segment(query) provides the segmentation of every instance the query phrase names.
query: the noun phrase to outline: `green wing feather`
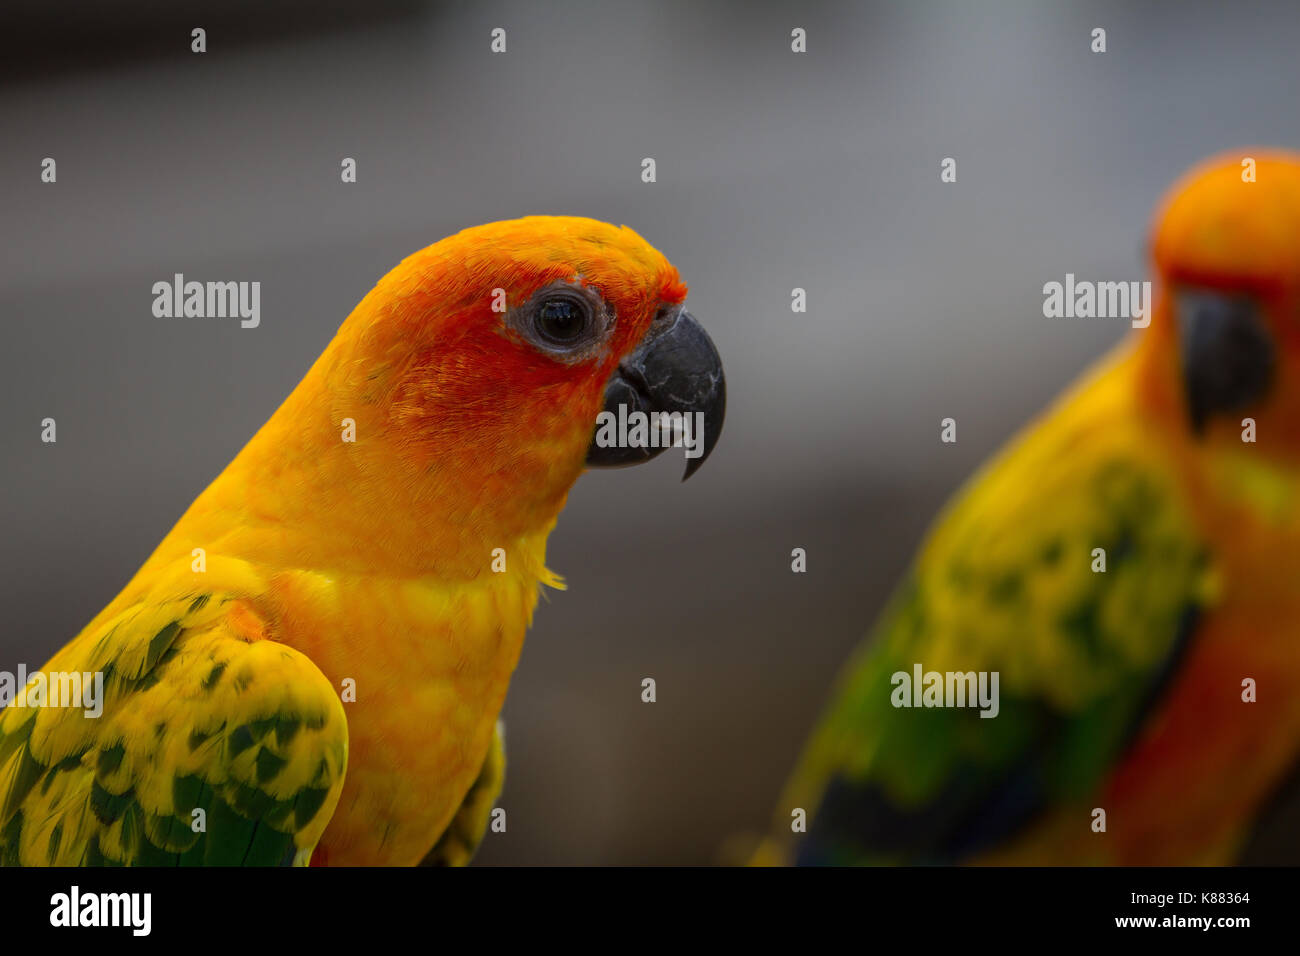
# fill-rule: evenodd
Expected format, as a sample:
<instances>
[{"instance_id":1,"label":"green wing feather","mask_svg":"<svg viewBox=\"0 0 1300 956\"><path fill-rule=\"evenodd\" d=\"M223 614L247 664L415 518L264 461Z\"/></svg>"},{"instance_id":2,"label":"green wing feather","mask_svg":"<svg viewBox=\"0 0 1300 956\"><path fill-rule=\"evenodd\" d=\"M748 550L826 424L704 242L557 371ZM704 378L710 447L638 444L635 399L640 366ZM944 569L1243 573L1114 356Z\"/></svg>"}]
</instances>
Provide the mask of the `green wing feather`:
<instances>
[{"instance_id":1,"label":"green wing feather","mask_svg":"<svg viewBox=\"0 0 1300 956\"><path fill-rule=\"evenodd\" d=\"M9 707L0 713L0 862L7 865L305 865L336 805L347 765L347 727L340 700L316 666L298 651L272 640L249 640L234 618L252 613L233 595L196 593L169 600L144 600L78 637L47 665L46 671L101 672L104 676L103 715L88 718L79 707Z\"/></svg>"}]
</instances>

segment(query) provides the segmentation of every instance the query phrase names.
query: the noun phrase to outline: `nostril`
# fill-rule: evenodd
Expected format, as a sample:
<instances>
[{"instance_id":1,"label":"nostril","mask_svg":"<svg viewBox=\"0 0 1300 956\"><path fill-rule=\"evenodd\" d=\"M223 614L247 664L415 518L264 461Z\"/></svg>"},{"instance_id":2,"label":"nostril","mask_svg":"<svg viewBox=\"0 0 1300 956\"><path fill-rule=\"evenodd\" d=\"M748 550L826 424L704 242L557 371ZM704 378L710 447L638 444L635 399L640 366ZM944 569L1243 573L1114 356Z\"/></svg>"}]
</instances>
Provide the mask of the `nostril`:
<instances>
[{"instance_id":1,"label":"nostril","mask_svg":"<svg viewBox=\"0 0 1300 956\"><path fill-rule=\"evenodd\" d=\"M650 330L655 333L666 331L673 326L684 309L681 304L662 306L651 323Z\"/></svg>"}]
</instances>

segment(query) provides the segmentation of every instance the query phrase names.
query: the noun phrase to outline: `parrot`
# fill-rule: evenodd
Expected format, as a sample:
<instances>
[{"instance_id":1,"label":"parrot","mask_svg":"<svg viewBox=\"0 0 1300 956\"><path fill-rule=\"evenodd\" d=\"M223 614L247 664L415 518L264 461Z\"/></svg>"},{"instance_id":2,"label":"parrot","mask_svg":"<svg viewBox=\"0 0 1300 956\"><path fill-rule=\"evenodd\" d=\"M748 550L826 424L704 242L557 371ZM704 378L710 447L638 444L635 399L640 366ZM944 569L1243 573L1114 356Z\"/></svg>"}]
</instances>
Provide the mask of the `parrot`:
<instances>
[{"instance_id":1,"label":"parrot","mask_svg":"<svg viewBox=\"0 0 1300 956\"><path fill-rule=\"evenodd\" d=\"M0 863L7 865L460 865L469 862L484 835L504 778L503 732L497 719L542 587L563 589L563 579L545 566L545 544L583 468L633 465L657 456L668 444L593 441L597 418L617 408L701 417L686 478L703 463L718 441L725 413L725 380L716 346L685 305L686 288L670 261L631 229L577 216L530 216L468 228L405 258L363 298L282 405L193 503L125 587L44 669L51 674L103 675L101 708L8 705L0 714Z\"/></svg>"},{"instance_id":2,"label":"parrot","mask_svg":"<svg viewBox=\"0 0 1300 956\"><path fill-rule=\"evenodd\" d=\"M1253 826L1295 773L1300 755L1300 385L1300 154L1271 148L1212 157L1183 175L1157 207L1150 235L1153 298L1147 316L976 473L941 511L874 626L846 663L778 802L768 837L748 857L754 865L1224 865L1237 860Z\"/></svg>"}]
</instances>

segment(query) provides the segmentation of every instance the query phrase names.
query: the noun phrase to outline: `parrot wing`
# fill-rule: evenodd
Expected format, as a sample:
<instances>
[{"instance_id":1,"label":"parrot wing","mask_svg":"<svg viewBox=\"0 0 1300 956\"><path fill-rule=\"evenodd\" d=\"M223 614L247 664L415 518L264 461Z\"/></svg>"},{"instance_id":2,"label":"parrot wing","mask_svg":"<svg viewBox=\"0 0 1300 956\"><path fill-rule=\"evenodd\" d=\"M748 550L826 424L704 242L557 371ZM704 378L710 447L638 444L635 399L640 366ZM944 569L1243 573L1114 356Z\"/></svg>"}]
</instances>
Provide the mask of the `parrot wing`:
<instances>
[{"instance_id":1,"label":"parrot wing","mask_svg":"<svg viewBox=\"0 0 1300 956\"><path fill-rule=\"evenodd\" d=\"M505 759L503 741L503 724L498 721L488 753L481 770L446 829L434 847L421 862L420 866L464 866L472 859L485 834L495 802L501 791L504 781Z\"/></svg>"},{"instance_id":2,"label":"parrot wing","mask_svg":"<svg viewBox=\"0 0 1300 956\"><path fill-rule=\"evenodd\" d=\"M165 600L147 597L101 624L93 624L47 665L47 672L103 673L102 715L92 718L79 707L11 706L0 714L0 863L12 865L239 865L306 864L336 805L347 765L347 724L340 699L319 669L299 651L266 638L269 630L248 604L233 594L193 593Z\"/></svg>"},{"instance_id":3,"label":"parrot wing","mask_svg":"<svg viewBox=\"0 0 1300 956\"><path fill-rule=\"evenodd\" d=\"M1215 576L1169 461L1136 409L1119 366L1067 399L976 478L940 521L869 641L847 665L832 705L813 736L781 806L787 833L793 808L808 808L811 822L799 848L800 863L953 862L998 846L1049 807L1088 795L1132 739L1195 631L1198 614L1213 598ZM1000 707L996 717L981 717L979 707L895 707L895 673L913 674L918 663L925 672L998 672ZM1105 551L1105 571L1095 570L1099 547Z\"/></svg>"}]
</instances>

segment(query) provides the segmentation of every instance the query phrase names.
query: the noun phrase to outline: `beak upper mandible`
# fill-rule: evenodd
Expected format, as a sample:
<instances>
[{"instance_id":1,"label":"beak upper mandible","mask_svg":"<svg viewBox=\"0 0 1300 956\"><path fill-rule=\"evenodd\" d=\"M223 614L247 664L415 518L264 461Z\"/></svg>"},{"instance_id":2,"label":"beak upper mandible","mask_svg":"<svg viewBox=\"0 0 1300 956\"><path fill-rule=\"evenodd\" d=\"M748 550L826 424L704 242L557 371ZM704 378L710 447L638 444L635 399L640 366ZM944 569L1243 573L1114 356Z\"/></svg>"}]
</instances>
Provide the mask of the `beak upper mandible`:
<instances>
[{"instance_id":1,"label":"beak upper mandible","mask_svg":"<svg viewBox=\"0 0 1300 956\"><path fill-rule=\"evenodd\" d=\"M1276 359L1274 345L1256 306L1250 300L1207 291L1185 291L1177 300L1183 380L1190 422L1195 433L1201 433L1212 415L1241 411L1264 396L1272 383Z\"/></svg>"}]
</instances>

